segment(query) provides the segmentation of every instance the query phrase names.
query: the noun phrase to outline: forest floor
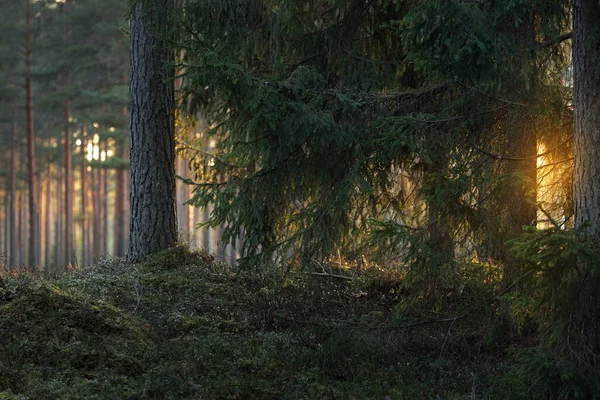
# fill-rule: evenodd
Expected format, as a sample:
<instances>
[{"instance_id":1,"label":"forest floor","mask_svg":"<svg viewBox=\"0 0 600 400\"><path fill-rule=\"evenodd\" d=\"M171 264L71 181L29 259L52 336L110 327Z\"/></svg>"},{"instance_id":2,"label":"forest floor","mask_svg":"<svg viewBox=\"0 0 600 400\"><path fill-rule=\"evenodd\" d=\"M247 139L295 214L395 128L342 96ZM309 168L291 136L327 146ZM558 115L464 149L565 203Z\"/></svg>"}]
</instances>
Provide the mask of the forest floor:
<instances>
[{"instance_id":1,"label":"forest floor","mask_svg":"<svg viewBox=\"0 0 600 400\"><path fill-rule=\"evenodd\" d=\"M209 256L175 248L134 266L115 260L54 279L8 274L0 275L0 400L19 399L429 399L518 399L537 398L534 385L519 366L514 352L532 345L528 339L489 343L491 315L465 293L445 305L443 314L427 313L403 304L399 288L392 274L370 270L350 280L302 272L285 277L274 271L240 271L214 261Z\"/></svg>"}]
</instances>

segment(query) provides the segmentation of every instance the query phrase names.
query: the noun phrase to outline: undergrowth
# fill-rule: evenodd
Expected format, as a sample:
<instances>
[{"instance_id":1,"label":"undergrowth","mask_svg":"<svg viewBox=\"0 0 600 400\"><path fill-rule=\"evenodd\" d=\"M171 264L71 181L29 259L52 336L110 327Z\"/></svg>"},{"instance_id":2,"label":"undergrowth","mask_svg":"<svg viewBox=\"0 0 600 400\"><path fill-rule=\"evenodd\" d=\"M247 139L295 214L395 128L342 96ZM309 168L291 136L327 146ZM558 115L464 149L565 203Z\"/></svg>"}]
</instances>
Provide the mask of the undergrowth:
<instances>
[{"instance_id":1,"label":"undergrowth","mask_svg":"<svg viewBox=\"0 0 600 400\"><path fill-rule=\"evenodd\" d=\"M444 294L448 305L446 314L425 313L401 302L402 290L391 275L370 271L351 280L300 273L284 276L278 271L242 271L214 261L210 256L176 247L135 266L116 259L52 280L22 275L0 276L0 399L399 399L513 399L542 398L525 376L510 371L516 364L505 350L485 343L490 316L472 300L475 290Z\"/></svg>"}]
</instances>

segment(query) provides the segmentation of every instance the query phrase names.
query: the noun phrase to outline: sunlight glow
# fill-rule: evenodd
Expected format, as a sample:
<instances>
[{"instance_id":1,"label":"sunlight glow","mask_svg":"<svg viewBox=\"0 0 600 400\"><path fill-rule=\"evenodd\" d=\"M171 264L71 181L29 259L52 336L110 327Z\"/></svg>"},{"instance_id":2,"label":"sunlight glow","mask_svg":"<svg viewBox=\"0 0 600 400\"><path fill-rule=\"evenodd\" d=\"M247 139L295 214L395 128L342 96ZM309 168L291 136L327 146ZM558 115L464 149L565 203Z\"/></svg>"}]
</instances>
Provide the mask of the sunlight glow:
<instances>
[{"instance_id":1,"label":"sunlight glow","mask_svg":"<svg viewBox=\"0 0 600 400\"><path fill-rule=\"evenodd\" d=\"M76 146L80 146L82 145L82 141L81 139L77 139L76 142Z\"/></svg>"},{"instance_id":2,"label":"sunlight glow","mask_svg":"<svg viewBox=\"0 0 600 400\"><path fill-rule=\"evenodd\" d=\"M88 143L87 146L87 155L86 157L88 161L92 161L93 157L93 149L94 147L92 143Z\"/></svg>"},{"instance_id":3,"label":"sunlight glow","mask_svg":"<svg viewBox=\"0 0 600 400\"><path fill-rule=\"evenodd\" d=\"M99 135L96 132L93 137L93 144L97 145L99 143L100 139Z\"/></svg>"},{"instance_id":4,"label":"sunlight glow","mask_svg":"<svg viewBox=\"0 0 600 400\"><path fill-rule=\"evenodd\" d=\"M112 157L114 154L113 150L108 150L106 153L107 157Z\"/></svg>"},{"instance_id":5,"label":"sunlight glow","mask_svg":"<svg viewBox=\"0 0 600 400\"><path fill-rule=\"evenodd\" d=\"M95 122L92 124L94 128L98 128L99 126L100 125L96 122Z\"/></svg>"}]
</instances>

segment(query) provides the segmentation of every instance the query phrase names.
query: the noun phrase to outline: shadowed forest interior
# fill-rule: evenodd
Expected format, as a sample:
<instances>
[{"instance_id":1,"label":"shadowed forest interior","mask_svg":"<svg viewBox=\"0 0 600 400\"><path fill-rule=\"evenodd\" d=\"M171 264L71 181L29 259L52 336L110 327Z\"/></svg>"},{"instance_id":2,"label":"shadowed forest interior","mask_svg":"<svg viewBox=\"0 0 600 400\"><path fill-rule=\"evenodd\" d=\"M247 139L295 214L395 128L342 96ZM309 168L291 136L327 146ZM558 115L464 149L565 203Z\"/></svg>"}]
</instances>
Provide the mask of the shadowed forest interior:
<instances>
[{"instance_id":1,"label":"shadowed forest interior","mask_svg":"<svg viewBox=\"0 0 600 400\"><path fill-rule=\"evenodd\" d=\"M597 0L130 0L0 0L0 144L0 400L37 398L494 399L600 399L600 89L600 5ZM50 345L36 326L46 326L58 338ZM104 343L91 334L95 328L108 332Z\"/></svg>"}]
</instances>

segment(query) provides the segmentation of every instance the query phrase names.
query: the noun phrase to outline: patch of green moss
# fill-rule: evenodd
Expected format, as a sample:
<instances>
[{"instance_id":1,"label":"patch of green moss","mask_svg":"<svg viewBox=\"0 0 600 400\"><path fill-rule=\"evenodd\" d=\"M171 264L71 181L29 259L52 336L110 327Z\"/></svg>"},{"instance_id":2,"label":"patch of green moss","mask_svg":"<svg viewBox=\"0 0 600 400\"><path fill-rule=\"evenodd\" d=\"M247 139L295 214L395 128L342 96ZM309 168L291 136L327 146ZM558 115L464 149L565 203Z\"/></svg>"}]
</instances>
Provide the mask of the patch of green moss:
<instances>
[{"instance_id":1,"label":"patch of green moss","mask_svg":"<svg viewBox=\"0 0 600 400\"><path fill-rule=\"evenodd\" d=\"M510 368L510 358L481 352L482 317L469 316L451 323L417 325L412 328L399 328L394 325L409 325L422 315L397 315L397 304L386 285L369 283L377 280L377 276L347 281L300 273L283 278L279 270L242 271L212 262L208 255L175 248L133 265L116 259L65 276L50 283L29 278L0 279L0 395L37 399L336 399L436 399L496 399L517 398L512 388L522 388L520 377L515 375L504 385L500 374Z\"/></svg>"},{"instance_id":2,"label":"patch of green moss","mask_svg":"<svg viewBox=\"0 0 600 400\"><path fill-rule=\"evenodd\" d=\"M40 280L21 287L12 300L0 307L0 386L0 390L9 390L36 398L69 398L74 387L78 387L76 398L86 392L92 393L104 386L124 386L119 389L125 391L128 377L139 375L144 371L144 355L150 343L144 327L131 317L111 305L66 292L56 285Z\"/></svg>"}]
</instances>

